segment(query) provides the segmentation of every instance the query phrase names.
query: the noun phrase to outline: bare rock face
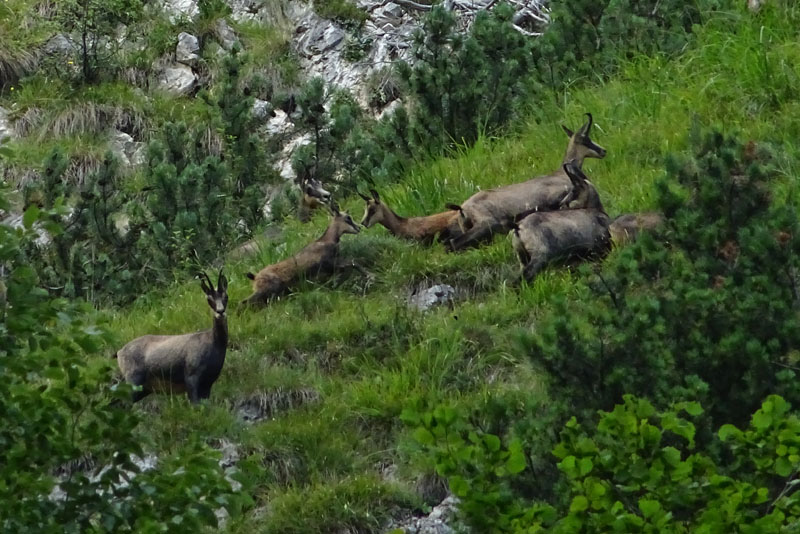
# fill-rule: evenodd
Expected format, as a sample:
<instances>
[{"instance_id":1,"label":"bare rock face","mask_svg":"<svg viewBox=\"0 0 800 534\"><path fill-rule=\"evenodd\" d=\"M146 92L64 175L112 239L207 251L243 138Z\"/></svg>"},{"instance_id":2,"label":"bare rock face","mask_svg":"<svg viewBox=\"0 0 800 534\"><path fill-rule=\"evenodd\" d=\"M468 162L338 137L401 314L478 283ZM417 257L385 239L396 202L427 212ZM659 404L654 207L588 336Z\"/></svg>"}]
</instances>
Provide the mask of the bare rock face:
<instances>
[{"instance_id":1,"label":"bare rock face","mask_svg":"<svg viewBox=\"0 0 800 534\"><path fill-rule=\"evenodd\" d=\"M356 61L348 60L345 56L349 37L338 23L318 17L310 4L293 0L285 12L295 27L295 37L293 45L301 58L301 63L308 77L320 76L329 84L350 90L362 106L366 106L369 98L367 85L370 75L396 60L408 58L412 34L419 25L417 13L409 14L400 6L392 1L384 4L373 2L361 4L369 11L370 18L365 22L361 38L370 45L363 58Z\"/></svg>"},{"instance_id":2,"label":"bare rock face","mask_svg":"<svg viewBox=\"0 0 800 534\"><path fill-rule=\"evenodd\" d=\"M215 30L216 35L220 41L221 46L226 50L230 51L238 39L235 32L225 19L220 19L217 23Z\"/></svg>"},{"instance_id":3,"label":"bare rock face","mask_svg":"<svg viewBox=\"0 0 800 534\"><path fill-rule=\"evenodd\" d=\"M198 39L195 36L185 32L181 32L178 37L178 42L176 48L176 60L181 63L188 65L194 64L199 58L200 47Z\"/></svg>"},{"instance_id":4,"label":"bare rock face","mask_svg":"<svg viewBox=\"0 0 800 534\"><path fill-rule=\"evenodd\" d=\"M174 23L182 18L187 18L192 19L200 12L197 4L197 0L166 0L164 3L164 9L168 15L171 23Z\"/></svg>"},{"instance_id":5,"label":"bare rock face","mask_svg":"<svg viewBox=\"0 0 800 534\"><path fill-rule=\"evenodd\" d=\"M177 64L164 68L159 78L159 87L164 90L176 96L184 96L188 95L194 90L197 85L197 77L189 66L181 64Z\"/></svg>"}]
</instances>

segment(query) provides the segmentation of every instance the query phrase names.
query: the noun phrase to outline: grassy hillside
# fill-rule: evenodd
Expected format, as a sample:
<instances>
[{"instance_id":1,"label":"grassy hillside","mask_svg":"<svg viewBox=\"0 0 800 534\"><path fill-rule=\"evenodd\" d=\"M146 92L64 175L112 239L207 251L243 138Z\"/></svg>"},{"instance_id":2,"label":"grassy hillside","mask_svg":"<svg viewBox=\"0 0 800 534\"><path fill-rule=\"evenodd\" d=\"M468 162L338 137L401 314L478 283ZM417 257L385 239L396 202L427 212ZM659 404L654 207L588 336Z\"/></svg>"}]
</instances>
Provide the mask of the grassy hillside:
<instances>
[{"instance_id":1,"label":"grassy hillside","mask_svg":"<svg viewBox=\"0 0 800 534\"><path fill-rule=\"evenodd\" d=\"M381 227L343 238L343 255L359 262L374 275L370 280L356 274L322 283L304 283L295 293L261 311L230 310L231 345L223 372L207 404L193 408L182 398L151 397L140 408L154 414L140 431L156 450L175 450L193 433L211 443L226 440L239 444L245 460L239 465L250 474L256 509L230 526L232 532L308 533L313 532L380 532L388 517L433 503L441 495L427 459L418 454L398 415L409 405L433 406L447 400L474 409L477 417L498 397L522 411L548 401L546 378L518 354L515 338L518 331L535 327L537 316L552 296L571 292L571 273L550 269L529 286L518 288L507 285L519 269L508 239L498 238L492 246L454 255L394 239ZM576 127L587 110L595 116L594 140L609 150L605 160L589 160L584 168L599 190L610 215L652 208L653 182L662 174L665 155L685 148L687 133L694 119L770 143L781 149L780 170L788 179L800 171L800 96L800 46L797 8L786 8L782 13L723 13L698 32L697 41L676 61L645 57L625 65L612 81L562 93L557 104L542 102L536 112L540 120L519 126L516 136L486 140L449 158L414 168L402 182L380 191L384 200L402 214L423 214L441 210L445 202L461 201L477 189L514 182L556 169L567 141L558 123ZM132 307L107 312L119 345L141 334L187 332L207 327L212 320L197 282L192 281L142 296ZM245 273L286 256L322 234L328 216L319 212L308 226L288 219L255 256L226 264L232 304L250 294ZM454 307L422 314L408 310L404 301L415 286L448 282L463 294ZM268 418L253 425L240 421L232 407L246 399L261 400ZM363 216L363 201L354 197L340 202L355 218ZM796 199L796 182L786 179L787 198Z\"/></svg>"}]
</instances>

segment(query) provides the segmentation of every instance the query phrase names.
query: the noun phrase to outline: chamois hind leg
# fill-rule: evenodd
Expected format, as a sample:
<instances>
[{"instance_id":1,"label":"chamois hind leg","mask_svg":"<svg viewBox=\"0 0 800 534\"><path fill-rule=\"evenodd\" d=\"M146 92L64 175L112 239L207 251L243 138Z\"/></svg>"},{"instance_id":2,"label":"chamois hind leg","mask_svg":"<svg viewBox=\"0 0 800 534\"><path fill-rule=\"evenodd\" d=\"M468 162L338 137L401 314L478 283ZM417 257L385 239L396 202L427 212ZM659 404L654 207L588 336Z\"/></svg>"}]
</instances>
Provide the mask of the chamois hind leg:
<instances>
[{"instance_id":1,"label":"chamois hind leg","mask_svg":"<svg viewBox=\"0 0 800 534\"><path fill-rule=\"evenodd\" d=\"M490 241L494 233L492 226L482 226L478 227L474 227L456 239L451 239L449 243L449 251L456 251L471 247L475 247L484 242Z\"/></svg>"}]
</instances>

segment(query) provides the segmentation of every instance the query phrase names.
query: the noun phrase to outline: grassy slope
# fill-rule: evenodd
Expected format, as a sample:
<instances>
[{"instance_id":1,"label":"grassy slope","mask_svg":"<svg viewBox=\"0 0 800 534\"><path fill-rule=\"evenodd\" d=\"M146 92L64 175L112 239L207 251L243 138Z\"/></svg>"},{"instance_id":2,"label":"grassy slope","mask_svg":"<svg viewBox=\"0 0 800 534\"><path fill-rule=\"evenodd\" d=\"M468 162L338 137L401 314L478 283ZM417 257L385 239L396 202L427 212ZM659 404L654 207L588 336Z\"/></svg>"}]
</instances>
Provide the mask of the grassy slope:
<instances>
[{"instance_id":1,"label":"grassy slope","mask_svg":"<svg viewBox=\"0 0 800 534\"><path fill-rule=\"evenodd\" d=\"M431 406L444 400L479 407L490 397L503 396L529 406L546 399L546 383L525 358L518 357L513 340L516 330L530 327L550 295L571 292L568 272L548 270L533 284L520 290L504 285L518 270L508 239L499 238L492 247L456 255L395 240L381 228L343 238L344 255L359 259L376 277L370 284L357 275L337 282L303 285L296 293L260 312L230 312L231 347L223 374L215 386L211 401L201 408L190 407L183 398L150 398L143 408L159 412L141 432L159 449L171 450L193 432L209 440L223 438L242 444L252 468L254 497L268 510L233 523L231 529L240 532L376 532L395 504L406 507L422 505L413 490L414 479L430 468L417 456L397 415L411 401ZM544 124L523 125L516 137L481 143L456 157L416 168L403 182L381 193L402 214L433 213L447 201L461 201L477 188L513 182L557 168L566 140L557 122L577 126L584 111L593 111L597 127L594 138L610 151L605 161L589 161L585 169L598 187L610 214L650 209L654 182L662 173L665 154L683 149L693 116L755 139L767 139L786 151L781 166L787 176L797 176L799 163L800 105L797 94L800 59L797 12L775 16L729 15L701 32L698 43L679 60L643 59L625 67L614 81L563 95L562 107L546 108ZM210 324L210 315L196 281L144 296L131 308L111 313L112 327L121 342L142 334L188 332ZM288 220L280 237L267 242L259 255L227 265L232 303L248 295L249 285L243 274L285 256L322 233L327 217L319 213L308 226ZM424 315L407 311L402 302L412 286L421 282L450 283L470 293L452 309L440 309ZM250 395L294 392L295 402L269 420L252 426L237 421L228 405ZM342 204L360 218L363 201L349 199ZM303 403L309 390L319 393L319 401ZM399 466L393 477L385 475L388 465Z\"/></svg>"}]
</instances>

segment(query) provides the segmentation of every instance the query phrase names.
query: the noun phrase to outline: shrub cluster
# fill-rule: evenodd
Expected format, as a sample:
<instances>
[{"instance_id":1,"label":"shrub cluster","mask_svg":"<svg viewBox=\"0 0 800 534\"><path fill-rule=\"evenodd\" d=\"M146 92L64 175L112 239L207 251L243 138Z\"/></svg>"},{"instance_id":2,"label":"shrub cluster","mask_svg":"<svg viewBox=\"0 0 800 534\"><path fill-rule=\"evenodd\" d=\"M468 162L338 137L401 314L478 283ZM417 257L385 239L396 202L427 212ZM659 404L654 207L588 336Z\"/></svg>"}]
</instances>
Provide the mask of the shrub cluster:
<instances>
[{"instance_id":1,"label":"shrub cluster","mask_svg":"<svg viewBox=\"0 0 800 534\"><path fill-rule=\"evenodd\" d=\"M23 251L26 242L36 238L35 225L49 222L45 215L58 215L33 208L25 212L24 229L15 230L0 224L0 412L3 422L0 432L0 477L0 531L17 533L82 532L161 532L169 522L169 532L191 532L217 524L215 509L222 507L234 512L243 501L234 494L218 462L217 455L200 443L191 443L158 460L157 469L143 470L135 460L146 456L140 438L135 431L140 419L126 404L132 390L121 384L115 393L97 384L111 384L111 364L89 365L86 357L98 354L108 335L94 321L87 304L49 296L40 284ZM0 190L0 208L6 208L6 190ZM57 235L55 226L48 223L48 230Z\"/></svg>"}]
</instances>

